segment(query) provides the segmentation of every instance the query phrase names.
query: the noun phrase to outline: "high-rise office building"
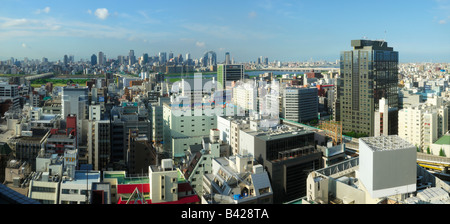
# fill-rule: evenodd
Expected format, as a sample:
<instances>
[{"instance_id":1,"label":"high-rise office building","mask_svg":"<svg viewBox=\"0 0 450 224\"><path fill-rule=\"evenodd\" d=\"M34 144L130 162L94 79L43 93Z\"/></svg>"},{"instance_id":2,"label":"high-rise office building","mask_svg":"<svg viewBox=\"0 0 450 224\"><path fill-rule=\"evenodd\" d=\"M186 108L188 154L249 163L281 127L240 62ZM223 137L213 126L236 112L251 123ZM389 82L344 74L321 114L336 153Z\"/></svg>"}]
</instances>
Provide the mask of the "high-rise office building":
<instances>
[{"instance_id":1,"label":"high-rise office building","mask_svg":"<svg viewBox=\"0 0 450 224\"><path fill-rule=\"evenodd\" d=\"M98 65L104 65L106 63L105 58L105 56L103 52L99 52L98 55Z\"/></svg>"},{"instance_id":2,"label":"high-rise office building","mask_svg":"<svg viewBox=\"0 0 450 224\"><path fill-rule=\"evenodd\" d=\"M184 64L189 65L193 64L192 63L192 61L190 53L187 53L184 60L185 61Z\"/></svg>"},{"instance_id":3,"label":"high-rise office building","mask_svg":"<svg viewBox=\"0 0 450 224\"><path fill-rule=\"evenodd\" d=\"M224 90L227 85L227 82L242 80L244 79L244 69L243 65L229 65L219 64L217 67L217 81L219 86L220 84Z\"/></svg>"},{"instance_id":4,"label":"high-rise office building","mask_svg":"<svg viewBox=\"0 0 450 224\"><path fill-rule=\"evenodd\" d=\"M227 52L225 54L225 64L231 64L230 54L231 53Z\"/></svg>"},{"instance_id":5,"label":"high-rise office building","mask_svg":"<svg viewBox=\"0 0 450 224\"><path fill-rule=\"evenodd\" d=\"M351 44L354 50L341 52L340 67L341 72L340 77L340 86L341 94L339 95L340 107L340 118L342 122L344 133L353 132L374 136L374 114L379 108L379 102L381 98L387 99L389 108L398 108L398 52L394 51L392 47L388 47L387 42L383 41L361 40L352 40ZM396 122L398 110L392 110L392 114L389 114L389 118L393 120L389 122L394 125ZM397 129L390 129L388 135L396 134Z\"/></svg>"},{"instance_id":6,"label":"high-rise office building","mask_svg":"<svg viewBox=\"0 0 450 224\"><path fill-rule=\"evenodd\" d=\"M209 51L205 53L202 59L203 65L205 67L209 66L213 66L217 65L217 60L216 53L212 51ZM209 56L210 55L212 56Z\"/></svg>"},{"instance_id":7,"label":"high-rise office building","mask_svg":"<svg viewBox=\"0 0 450 224\"><path fill-rule=\"evenodd\" d=\"M318 103L319 105L318 88L300 88L290 87L283 90L283 107L282 114L285 119L290 120L297 122L304 122L313 120L318 118Z\"/></svg>"},{"instance_id":8,"label":"high-rise office building","mask_svg":"<svg viewBox=\"0 0 450 224\"><path fill-rule=\"evenodd\" d=\"M166 52L159 52L159 60L160 64L165 64L167 61Z\"/></svg>"},{"instance_id":9,"label":"high-rise office building","mask_svg":"<svg viewBox=\"0 0 450 224\"><path fill-rule=\"evenodd\" d=\"M67 55L64 55L63 61L65 66L66 64L67 66L69 59Z\"/></svg>"},{"instance_id":10,"label":"high-rise office building","mask_svg":"<svg viewBox=\"0 0 450 224\"><path fill-rule=\"evenodd\" d=\"M146 64L149 62L149 57L147 53L144 53L143 56L143 63Z\"/></svg>"},{"instance_id":11,"label":"high-rise office building","mask_svg":"<svg viewBox=\"0 0 450 224\"><path fill-rule=\"evenodd\" d=\"M131 65L135 64L136 60L134 53L134 50L130 50L129 55L129 65Z\"/></svg>"},{"instance_id":12,"label":"high-rise office building","mask_svg":"<svg viewBox=\"0 0 450 224\"><path fill-rule=\"evenodd\" d=\"M97 57L94 53L91 57L91 65L93 66L97 64Z\"/></svg>"}]
</instances>

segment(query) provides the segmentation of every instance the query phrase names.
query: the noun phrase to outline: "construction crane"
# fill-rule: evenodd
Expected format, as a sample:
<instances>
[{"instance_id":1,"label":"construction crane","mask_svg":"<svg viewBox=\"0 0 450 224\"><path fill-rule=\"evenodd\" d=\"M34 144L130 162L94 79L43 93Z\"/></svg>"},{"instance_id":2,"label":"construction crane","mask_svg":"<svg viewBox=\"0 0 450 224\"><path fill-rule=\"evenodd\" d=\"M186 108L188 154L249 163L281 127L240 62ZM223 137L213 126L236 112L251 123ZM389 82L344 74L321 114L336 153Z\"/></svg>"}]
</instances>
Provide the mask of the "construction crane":
<instances>
[{"instance_id":1,"label":"construction crane","mask_svg":"<svg viewBox=\"0 0 450 224\"><path fill-rule=\"evenodd\" d=\"M326 135L327 136L331 138L332 138L333 143L333 147L334 146L338 145L343 142L342 135L342 125L340 121L320 121L319 128L325 131Z\"/></svg>"}]
</instances>

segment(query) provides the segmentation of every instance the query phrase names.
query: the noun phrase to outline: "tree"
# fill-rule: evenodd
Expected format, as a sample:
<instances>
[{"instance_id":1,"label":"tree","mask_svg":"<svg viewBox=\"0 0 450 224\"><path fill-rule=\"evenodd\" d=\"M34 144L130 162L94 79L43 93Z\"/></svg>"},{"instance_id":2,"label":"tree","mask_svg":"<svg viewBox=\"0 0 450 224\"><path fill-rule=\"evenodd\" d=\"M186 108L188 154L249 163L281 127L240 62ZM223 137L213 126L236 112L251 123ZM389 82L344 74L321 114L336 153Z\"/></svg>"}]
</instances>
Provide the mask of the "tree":
<instances>
[{"instance_id":1,"label":"tree","mask_svg":"<svg viewBox=\"0 0 450 224\"><path fill-rule=\"evenodd\" d=\"M431 154L430 149L431 148L427 147L427 154Z\"/></svg>"},{"instance_id":2,"label":"tree","mask_svg":"<svg viewBox=\"0 0 450 224\"><path fill-rule=\"evenodd\" d=\"M444 148L441 148L439 154L439 156L446 157L445 153L443 149Z\"/></svg>"}]
</instances>

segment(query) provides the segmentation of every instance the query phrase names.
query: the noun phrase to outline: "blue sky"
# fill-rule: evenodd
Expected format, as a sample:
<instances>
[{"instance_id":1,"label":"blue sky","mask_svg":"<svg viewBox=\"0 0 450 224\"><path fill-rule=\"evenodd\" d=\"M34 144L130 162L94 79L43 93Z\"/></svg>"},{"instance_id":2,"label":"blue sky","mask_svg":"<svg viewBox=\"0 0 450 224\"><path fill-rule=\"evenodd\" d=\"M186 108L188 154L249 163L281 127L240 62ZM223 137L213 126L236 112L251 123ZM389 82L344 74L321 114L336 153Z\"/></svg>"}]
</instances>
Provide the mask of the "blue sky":
<instances>
[{"instance_id":1,"label":"blue sky","mask_svg":"<svg viewBox=\"0 0 450 224\"><path fill-rule=\"evenodd\" d=\"M130 49L135 50L135 55L140 56L144 53L155 56L159 51L172 52L176 55L190 53L193 58L199 58L204 52L212 50L217 53L219 61L224 59L225 52L229 52L239 62L254 60L259 56L268 57L270 61L277 60L288 61L324 60L333 61L339 58L340 51L352 49L349 42L353 39L386 39L389 45L400 52L400 62L450 62L450 0L379 0L375 1L357 0L310 0L306 1L263 0L225 1L203 0L184 1L176 0L167 1L141 0L120 1L112 0L82 0L72 1L50 0L1 0L0 15L0 59L4 60L10 57L40 59L45 56L51 60L61 60L65 54L74 55L76 60L89 58L93 54L102 51L110 58L115 58L119 55L127 55Z\"/></svg>"}]
</instances>

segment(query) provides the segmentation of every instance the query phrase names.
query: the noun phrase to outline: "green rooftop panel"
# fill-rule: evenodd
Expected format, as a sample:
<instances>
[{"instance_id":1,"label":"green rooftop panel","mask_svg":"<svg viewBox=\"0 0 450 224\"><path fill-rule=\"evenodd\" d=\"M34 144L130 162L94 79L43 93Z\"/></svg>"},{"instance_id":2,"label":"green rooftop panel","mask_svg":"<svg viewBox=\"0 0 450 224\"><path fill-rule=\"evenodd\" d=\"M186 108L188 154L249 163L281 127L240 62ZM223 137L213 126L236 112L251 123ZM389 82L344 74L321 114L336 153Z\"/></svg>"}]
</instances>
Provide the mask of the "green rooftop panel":
<instances>
[{"instance_id":1,"label":"green rooftop panel","mask_svg":"<svg viewBox=\"0 0 450 224\"><path fill-rule=\"evenodd\" d=\"M442 137L437 141L436 140L435 144L444 145L450 145L450 135L446 135Z\"/></svg>"}]
</instances>

